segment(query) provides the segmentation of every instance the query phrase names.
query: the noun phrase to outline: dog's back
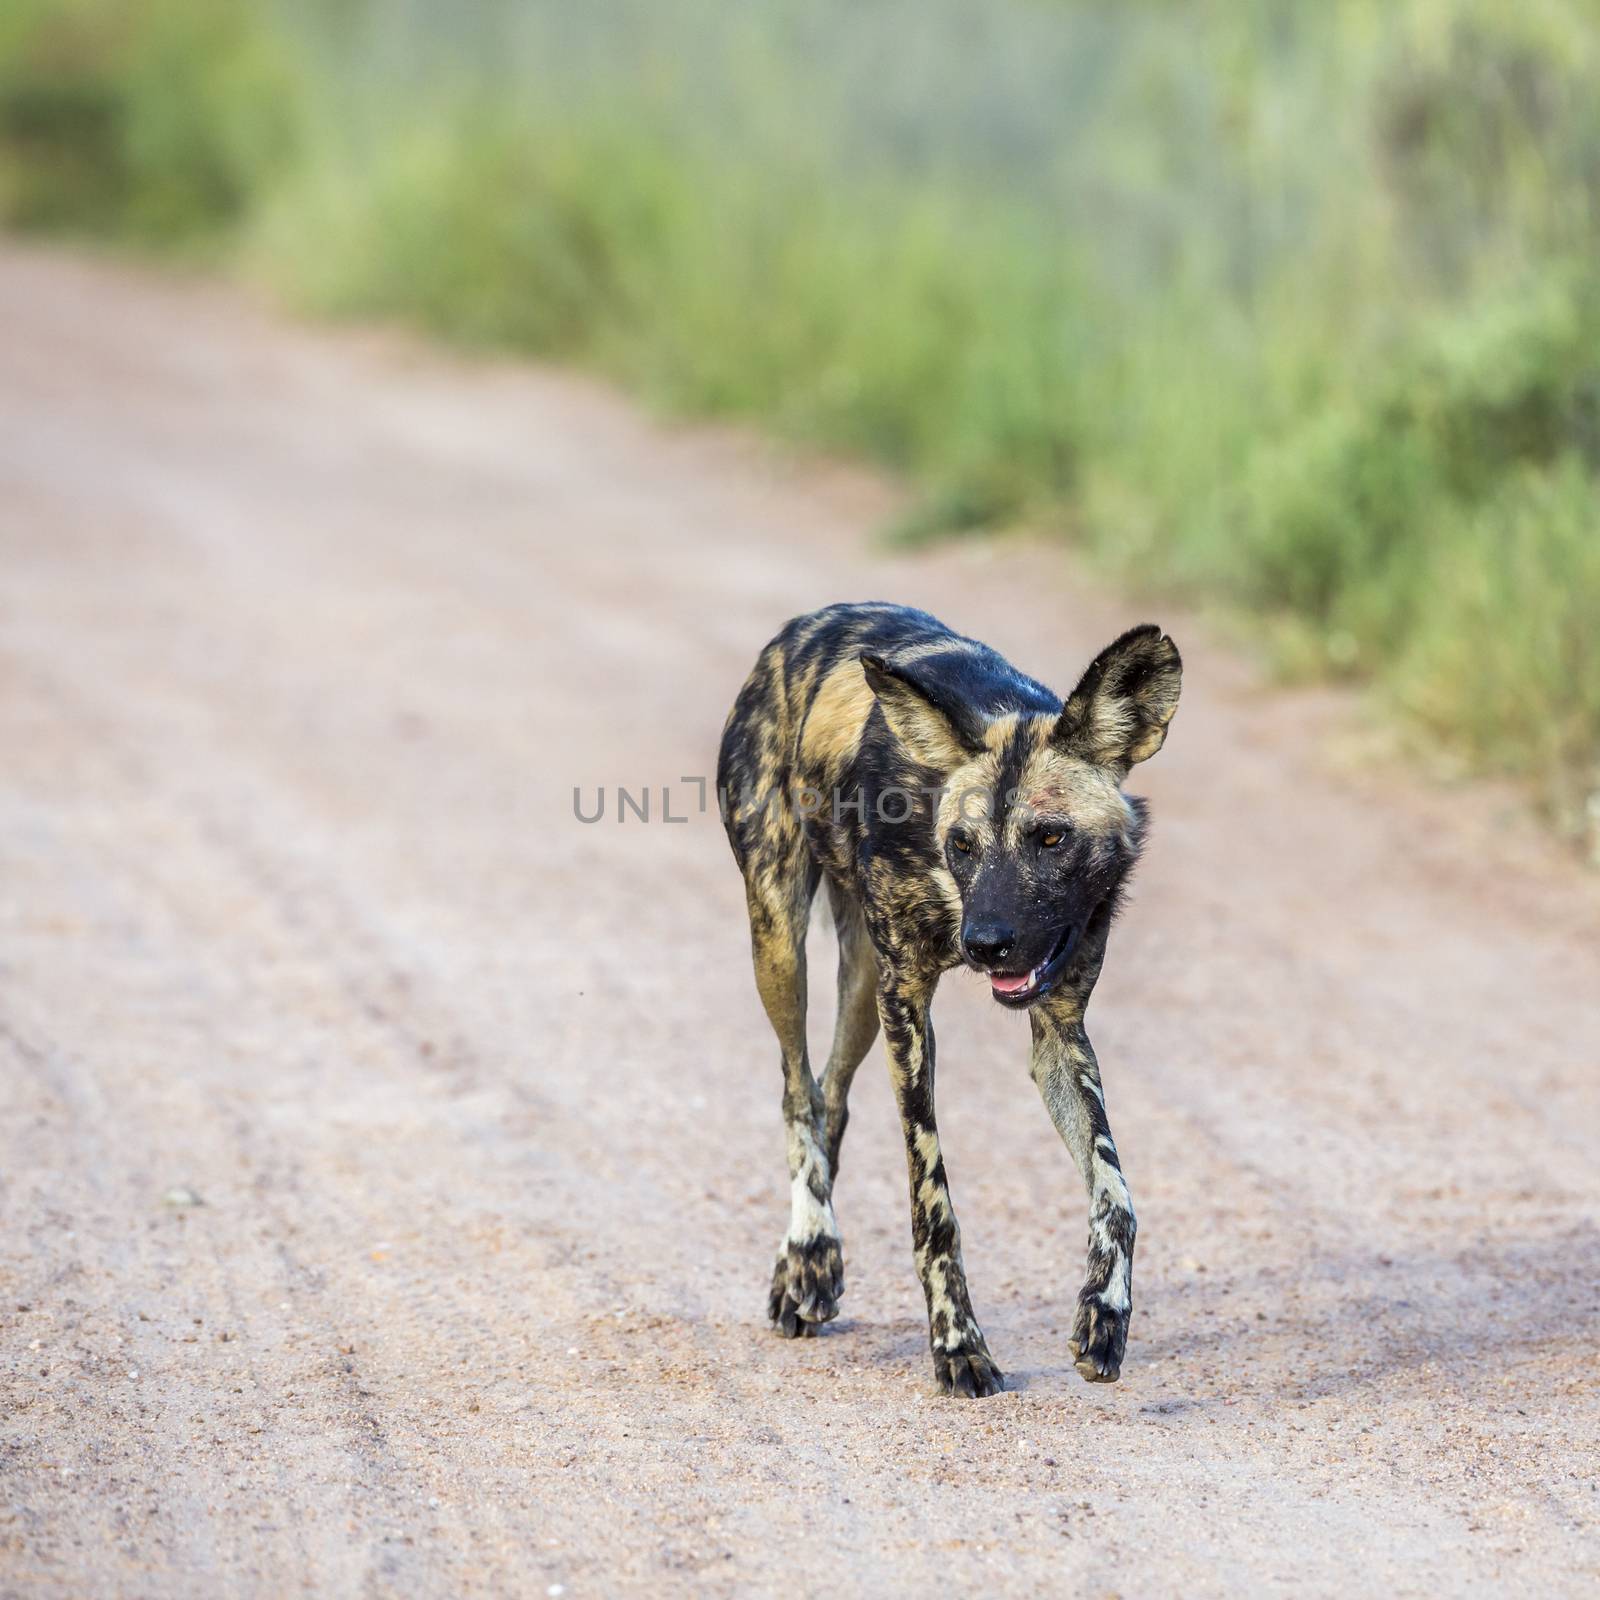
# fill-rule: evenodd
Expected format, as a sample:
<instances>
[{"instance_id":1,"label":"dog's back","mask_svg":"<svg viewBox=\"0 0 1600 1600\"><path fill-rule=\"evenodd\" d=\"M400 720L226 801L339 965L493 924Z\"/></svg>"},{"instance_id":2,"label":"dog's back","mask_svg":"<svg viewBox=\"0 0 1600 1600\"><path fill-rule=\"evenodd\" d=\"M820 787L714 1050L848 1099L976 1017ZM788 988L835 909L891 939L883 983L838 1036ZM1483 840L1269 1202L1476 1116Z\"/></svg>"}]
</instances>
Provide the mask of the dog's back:
<instances>
[{"instance_id":1,"label":"dog's back","mask_svg":"<svg viewBox=\"0 0 1600 1600\"><path fill-rule=\"evenodd\" d=\"M791 620L764 648L736 700L724 729L718 767L718 787L735 856L743 867L771 810L793 803L797 788L828 796L849 785L864 744L886 741L887 728L860 662L865 654L893 665L916 663L919 681L951 707L989 720L1010 711L1059 711L1061 702L1046 686L1021 673L989 646L961 635L922 610L882 602L839 603Z\"/></svg>"}]
</instances>

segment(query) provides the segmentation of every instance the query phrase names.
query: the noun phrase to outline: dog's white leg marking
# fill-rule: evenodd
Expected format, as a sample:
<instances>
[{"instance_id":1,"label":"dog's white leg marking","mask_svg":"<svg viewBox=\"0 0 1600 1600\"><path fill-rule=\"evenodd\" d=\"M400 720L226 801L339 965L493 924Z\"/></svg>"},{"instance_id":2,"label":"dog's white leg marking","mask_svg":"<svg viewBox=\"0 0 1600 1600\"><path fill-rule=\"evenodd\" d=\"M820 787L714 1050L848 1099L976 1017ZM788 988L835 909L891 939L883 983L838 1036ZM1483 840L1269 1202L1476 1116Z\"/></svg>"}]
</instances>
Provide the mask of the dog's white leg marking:
<instances>
[{"instance_id":1,"label":"dog's white leg marking","mask_svg":"<svg viewBox=\"0 0 1600 1600\"><path fill-rule=\"evenodd\" d=\"M788 1155L791 1174L791 1214L786 1243L793 1246L805 1246L822 1237L837 1238L837 1227L831 1202L831 1177L826 1156L809 1121L795 1118L788 1123Z\"/></svg>"}]
</instances>

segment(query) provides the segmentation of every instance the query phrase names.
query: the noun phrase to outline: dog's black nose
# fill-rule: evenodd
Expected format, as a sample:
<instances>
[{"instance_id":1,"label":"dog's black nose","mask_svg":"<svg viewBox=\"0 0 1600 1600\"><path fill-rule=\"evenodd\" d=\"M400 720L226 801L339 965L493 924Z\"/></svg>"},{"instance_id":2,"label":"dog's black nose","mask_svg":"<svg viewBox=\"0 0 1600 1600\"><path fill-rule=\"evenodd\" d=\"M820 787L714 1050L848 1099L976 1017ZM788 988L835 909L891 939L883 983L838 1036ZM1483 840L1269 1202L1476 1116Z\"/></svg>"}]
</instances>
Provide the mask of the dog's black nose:
<instances>
[{"instance_id":1,"label":"dog's black nose","mask_svg":"<svg viewBox=\"0 0 1600 1600\"><path fill-rule=\"evenodd\" d=\"M977 966L988 968L1004 960L1014 947L1015 935L1011 929L997 923L989 922L969 926L963 933L962 944L967 957Z\"/></svg>"}]
</instances>

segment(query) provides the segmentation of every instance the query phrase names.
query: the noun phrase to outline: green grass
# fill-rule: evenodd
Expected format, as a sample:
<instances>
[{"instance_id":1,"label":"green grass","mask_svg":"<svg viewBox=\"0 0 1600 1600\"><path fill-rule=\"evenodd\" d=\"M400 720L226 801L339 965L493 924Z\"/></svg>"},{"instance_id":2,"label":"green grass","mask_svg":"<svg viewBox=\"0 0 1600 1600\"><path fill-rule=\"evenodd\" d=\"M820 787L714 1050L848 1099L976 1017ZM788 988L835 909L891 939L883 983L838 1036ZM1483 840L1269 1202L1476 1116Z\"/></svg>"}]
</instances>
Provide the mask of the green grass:
<instances>
[{"instance_id":1,"label":"green grass","mask_svg":"<svg viewBox=\"0 0 1600 1600\"><path fill-rule=\"evenodd\" d=\"M449 8L414 0L16 0L0 20L0 216L22 225L224 258L318 313L399 316L466 344L523 350L597 367L670 409L748 419L793 441L861 452L901 470L924 494L899 534L918 539L1021 521L1059 529L1122 578L1254 615L1285 667L1367 681L1402 720L1485 767L1530 777L1563 825L1578 828L1600 783L1600 274L1600 27L1582 0L1391 0L1092 3L1088 0L464 0Z\"/></svg>"}]
</instances>

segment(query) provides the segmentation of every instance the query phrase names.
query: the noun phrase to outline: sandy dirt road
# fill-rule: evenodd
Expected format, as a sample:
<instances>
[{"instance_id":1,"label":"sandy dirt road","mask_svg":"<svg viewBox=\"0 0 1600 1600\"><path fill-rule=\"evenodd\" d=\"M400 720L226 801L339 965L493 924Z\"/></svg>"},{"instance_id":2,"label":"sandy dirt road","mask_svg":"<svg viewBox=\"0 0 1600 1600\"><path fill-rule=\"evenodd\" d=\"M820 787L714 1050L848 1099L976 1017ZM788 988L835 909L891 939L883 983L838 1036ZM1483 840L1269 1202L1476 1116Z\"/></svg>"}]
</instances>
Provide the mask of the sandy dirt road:
<instances>
[{"instance_id":1,"label":"sandy dirt road","mask_svg":"<svg viewBox=\"0 0 1600 1600\"><path fill-rule=\"evenodd\" d=\"M1379 770L1342 774L1326 754L1338 703L1269 694L1179 615L1186 697L1166 751L1129 785L1153 797L1157 832L1090 1016L1141 1224L1133 1337L1121 1385L1084 1386L1065 1345L1085 1237L1083 1196L1026 1075L1026 1028L958 974L940 994L941 1119L977 1306L1012 1391L980 1404L935 1395L909 1247L904 1165L879 1047L861 1074L837 1198L848 1260L844 1316L819 1340L785 1344L763 1325L764 1290L786 1210L777 1056L750 982L740 886L715 817L695 808L728 701L759 646L790 613L841 597L921 603L1062 686L1136 609L1085 588L1064 560L1007 546L881 559L864 539L888 492L846 475L781 467L737 439L660 431L596 388L533 370L461 364L385 337L298 329L228 294L12 248L0 256L0 1585L5 1596L784 1594L1594 1594L1600 1582L1600 910L1592 882L1483 797L1437 797ZM615 785L655 790L652 823L615 822ZM573 787L606 785L612 821L577 823Z\"/></svg>"}]
</instances>

